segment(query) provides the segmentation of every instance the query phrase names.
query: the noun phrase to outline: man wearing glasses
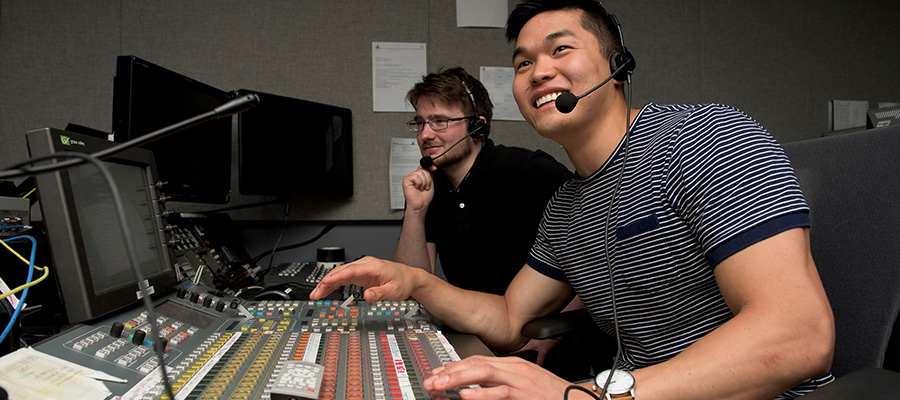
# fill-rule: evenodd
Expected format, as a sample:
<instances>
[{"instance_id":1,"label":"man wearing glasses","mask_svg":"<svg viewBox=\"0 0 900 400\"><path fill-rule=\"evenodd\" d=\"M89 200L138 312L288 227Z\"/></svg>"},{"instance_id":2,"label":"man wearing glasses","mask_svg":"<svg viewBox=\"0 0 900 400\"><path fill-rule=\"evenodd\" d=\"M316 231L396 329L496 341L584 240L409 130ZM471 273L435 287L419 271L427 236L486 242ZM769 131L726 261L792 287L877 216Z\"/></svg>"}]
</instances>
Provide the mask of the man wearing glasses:
<instances>
[{"instance_id":1,"label":"man wearing glasses","mask_svg":"<svg viewBox=\"0 0 900 400\"><path fill-rule=\"evenodd\" d=\"M402 180L406 204L400 236L393 260L434 273L438 254L443 271L449 284L465 289L502 295L509 284L523 266L535 237L546 204L558 187L573 176L572 172L544 151L496 145L489 137L493 105L483 84L459 67L427 75L408 92L407 99L416 111L414 119L408 122L410 131L415 133L424 160L423 165ZM520 349L518 354L542 365L554 341L532 341ZM577 299L571 307L582 307ZM560 362L560 368L574 368Z\"/></svg>"},{"instance_id":2,"label":"man wearing glasses","mask_svg":"<svg viewBox=\"0 0 900 400\"><path fill-rule=\"evenodd\" d=\"M410 131L415 132L422 155L429 161L402 180L406 204L401 233L393 259L434 273L438 254L448 283L462 288L502 295L524 263L534 239L546 203L559 186L573 176L571 172L547 153L495 144L488 138L492 114L492 103L483 85L461 68L453 68L427 75L408 92L407 99L416 111L414 119L408 123Z\"/></svg>"}]
</instances>

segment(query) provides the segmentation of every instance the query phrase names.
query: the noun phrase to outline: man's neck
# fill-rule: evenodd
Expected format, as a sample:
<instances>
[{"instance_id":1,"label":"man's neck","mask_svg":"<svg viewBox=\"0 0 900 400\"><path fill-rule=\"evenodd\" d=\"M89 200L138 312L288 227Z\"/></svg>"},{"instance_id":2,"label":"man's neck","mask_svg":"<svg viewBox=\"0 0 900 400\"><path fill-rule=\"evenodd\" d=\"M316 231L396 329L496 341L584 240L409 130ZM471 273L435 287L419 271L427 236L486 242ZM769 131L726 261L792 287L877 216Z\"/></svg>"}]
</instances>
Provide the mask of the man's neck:
<instances>
[{"instance_id":1,"label":"man's neck","mask_svg":"<svg viewBox=\"0 0 900 400\"><path fill-rule=\"evenodd\" d=\"M578 175L582 177L588 176L600 168L609 159L624 137L627 128L637 116L639 110L631 110L630 116L631 120L627 122L627 107L616 108L616 109L606 116L587 126L580 132L569 137L571 140L563 145Z\"/></svg>"},{"instance_id":2,"label":"man's neck","mask_svg":"<svg viewBox=\"0 0 900 400\"><path fill-rule=\"evenodd\" d=\"M483 149L483 142L478 142L471 152L466 158L455 163L453 165L442 168L442 170L452 185L454 189L458 188L462 182L466 177L473 166L477 157Z\"/></svg>"}]
</instances>

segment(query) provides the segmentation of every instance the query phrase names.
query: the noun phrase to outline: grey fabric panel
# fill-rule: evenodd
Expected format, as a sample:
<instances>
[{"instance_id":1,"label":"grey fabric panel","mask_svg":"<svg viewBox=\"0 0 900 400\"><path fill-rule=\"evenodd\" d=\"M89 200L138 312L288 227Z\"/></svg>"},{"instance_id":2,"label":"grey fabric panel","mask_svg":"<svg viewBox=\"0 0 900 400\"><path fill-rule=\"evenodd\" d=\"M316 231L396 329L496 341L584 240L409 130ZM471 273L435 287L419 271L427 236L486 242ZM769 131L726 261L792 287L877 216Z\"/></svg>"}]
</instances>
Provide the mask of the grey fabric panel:
<instances>
[{"instance_id":1,"label":"grey fabric panel","mask_svg":"<svg viewBox=\"0 0 900 400\"><path fill-rule=\"evenodd\" d=\"M108 131L111 126L112 89L116 55L132 54L224 90L245 88L350 108L353 112L354 196L348 199L297 198L290 218L301 220L398 220L402 213L390 209L388 187L389 137L407 135L403 125L412 114L372 112L371 41L426 42L429 71L460 65L476 74L480 66L511 66L512 45L507 43L502 29L457 28L454 0L309 0L241 1L166 0L149 2L118 1L2 0L0 8L0 165L26 159L24 131L47 126L63 128L68 122ZM834 99L900 101L900 81L892 76L900 69L900 57L890 41L900 35L899 10L891 0L864 2L758 2L689 0L677 2L607 0L605 4L621 21L627 45L638 61L634 77L634 106L651 101L661 103L723 102L744 110L757 119L782 142L818 137L827 131L827 101ZM565 152L553 142L540 136L525 122L495 121L491 135L498 143L543 149L568 164ZM233 218L244 220L281 220L283 208L279 205L231 212ZM247 204L266 199L238 195L235 161L231 205ZM195 211L212 207L185 203L180 210ZM507 0L511 9L517 0Z\"/></svg>"}]
</instances>

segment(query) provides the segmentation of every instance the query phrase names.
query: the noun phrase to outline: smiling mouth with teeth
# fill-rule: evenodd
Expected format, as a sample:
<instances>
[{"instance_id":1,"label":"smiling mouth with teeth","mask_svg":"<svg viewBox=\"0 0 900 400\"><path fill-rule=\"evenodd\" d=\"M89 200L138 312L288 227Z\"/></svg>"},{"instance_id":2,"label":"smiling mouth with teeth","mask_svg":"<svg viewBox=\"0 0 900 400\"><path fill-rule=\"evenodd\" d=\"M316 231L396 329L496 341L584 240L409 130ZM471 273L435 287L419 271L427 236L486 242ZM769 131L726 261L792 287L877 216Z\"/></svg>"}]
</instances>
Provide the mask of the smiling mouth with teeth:
<instances>
[{"instance_id":1,"label":"smiling mouth with teeth","mask_svg":"<svg viewBox=\"0 0 900 400\"><path fill-rule=\"evenodd\" d=\"M539 108L543 105L550 102L550 101L554 101L564 92L556 92L554 93L548 94L541 97L535 102L535 108Z\"/></svg>"}]
</instances>

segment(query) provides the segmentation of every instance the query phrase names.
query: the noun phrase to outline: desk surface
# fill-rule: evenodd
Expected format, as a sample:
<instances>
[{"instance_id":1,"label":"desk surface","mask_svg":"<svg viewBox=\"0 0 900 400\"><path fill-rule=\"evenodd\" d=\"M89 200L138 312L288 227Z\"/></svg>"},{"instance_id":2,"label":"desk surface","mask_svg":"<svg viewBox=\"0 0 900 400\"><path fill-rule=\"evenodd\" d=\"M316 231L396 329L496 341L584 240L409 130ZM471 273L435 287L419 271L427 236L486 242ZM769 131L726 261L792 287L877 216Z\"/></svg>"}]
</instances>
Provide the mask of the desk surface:
<instances>
[{"instance_id":1,"label":"desk surface","mask_svg":"<svg viewBox=\"0 0 900 400\"><path fill-rule=\"evenodd\" d=\"M470 356L477 355L493 356L493 354L480 340L476 335L448 332L444 332L444 334L447 339L454 347L457 353L462 359Z\"/></svg>"}]
</instances>

